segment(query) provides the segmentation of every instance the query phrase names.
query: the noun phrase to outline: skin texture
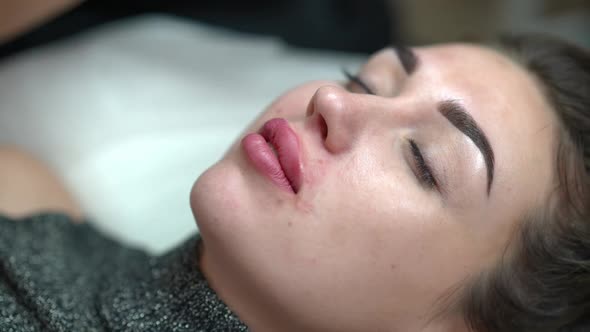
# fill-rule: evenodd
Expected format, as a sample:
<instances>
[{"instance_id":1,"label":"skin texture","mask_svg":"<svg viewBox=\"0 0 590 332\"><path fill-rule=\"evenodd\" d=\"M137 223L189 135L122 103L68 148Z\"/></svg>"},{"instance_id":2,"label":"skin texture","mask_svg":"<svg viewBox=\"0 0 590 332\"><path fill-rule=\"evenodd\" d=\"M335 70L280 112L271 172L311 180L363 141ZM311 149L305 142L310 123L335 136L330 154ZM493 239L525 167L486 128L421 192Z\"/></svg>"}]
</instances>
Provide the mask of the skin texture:
<instances>
[{"instance_id":1,"label":"skin texture","mask_svg":"<svg viewBox=\"0 0 590 332\"><path fill-rule=\"evenodd\" d=\"M7 42L55 17L69 9L74 7L82 2L82 0L2 0L0 3L0 42Z\"/></svg>"},{"instance_id":2,"label":"skin texture","mask_svg":"<svg viewBox=\"0 0 590 332\"><path fill-rule=\"evenodd\" d=\"M13 146L0 146L0 214L18 218L33 214L45 212L55 212L69 215L76 222L81 222L83 213L76 201L70 194L55 173L46 165L29 154Z\"/></svg>"},{"instance_id":3,"label":"skin texture","mask_svg":"<svg viewBox=\"0 0 590 332\"><path fill-rule=\"evenodd\" d=\"M460 331L466 329L459 314L452 314L432 320L442 295L463 281L490 266L501 256L522 216L542 202L551 188L554 162L556 119L532 76L506 57L489 49L462 44L451 44L414 49L420 60L415 72L407 76L392 49L385 49L372 57L359 72L360 78L376 92L377 96L365 94L357 84L344 85L335 81L315 81L297 87L278 98L243 133L257 132L266 120L277 117L284 117L299 137L304 183L296 196L281 190L256 170L248 160L237 139L222 159L197 178L191 193L191 206L203 238L201 266L212 287L229 306L255 331ZM495 177L488 197L484 159L475 145L436 110L437 103L447 99L460 101L486 134L495 153ZM415 174L415 165L408 139L415 139L433 171L447 174L442 192L422 186ZM322 120L327 128L327 136L322 135Z\"/></svg>"}]
</instances>

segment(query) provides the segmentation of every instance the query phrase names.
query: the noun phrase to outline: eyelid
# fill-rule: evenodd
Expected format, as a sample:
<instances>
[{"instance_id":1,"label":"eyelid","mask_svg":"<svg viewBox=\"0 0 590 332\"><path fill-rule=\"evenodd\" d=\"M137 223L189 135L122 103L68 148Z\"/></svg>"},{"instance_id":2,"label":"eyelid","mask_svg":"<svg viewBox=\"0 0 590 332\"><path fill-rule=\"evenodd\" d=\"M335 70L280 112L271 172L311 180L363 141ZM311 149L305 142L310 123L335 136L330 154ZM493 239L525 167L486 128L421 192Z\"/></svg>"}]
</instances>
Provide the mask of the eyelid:
<instances>
[{"instance_id":1,"label":"eyelid","mask_svg":"<svg viewBox=\"0 0 590 332\"><path fill-rule=\"evenodd\" d=\"M356 84L359 85L364 92L371 95L376 95L376 94L368 85L365 81L361 79L358 75L354 75L344 68L342 68L342 72L345 77L351 82Z\"/></svg>"},{"instance_id":2,"label":"eyelid","mask_svg":"<svg viewBox=\"0 0 590 332\"><path fill-rule=\"evenodd\" d=\"M430 189L437 189L440 193L440 188L438 182L435 177L431 169L423 155L417 143L412 139L408 139L413 159L414 168L414 172L421 184Z\"/></svg>"}]
</instances>

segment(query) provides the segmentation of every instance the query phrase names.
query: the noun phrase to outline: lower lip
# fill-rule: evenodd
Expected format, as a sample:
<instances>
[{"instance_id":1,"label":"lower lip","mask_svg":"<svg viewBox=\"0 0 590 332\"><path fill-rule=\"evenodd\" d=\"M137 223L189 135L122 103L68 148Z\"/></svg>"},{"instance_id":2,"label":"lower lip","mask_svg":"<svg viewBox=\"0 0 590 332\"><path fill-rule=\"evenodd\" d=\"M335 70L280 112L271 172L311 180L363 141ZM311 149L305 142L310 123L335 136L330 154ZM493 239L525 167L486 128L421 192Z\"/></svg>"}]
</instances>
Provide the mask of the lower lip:
<instances>
[{"instance_id":1,"label":"lower lip","mask_svg":"<svg viewBox=\"0 0 590 332\"><path fill-rule=\"evenodd\" d=\"M262 135L256 133L252 133L247 135L242 139L241 144L249 159L255 167L280 188L291 193L295 193L280 164L277 156L273 152L271 148Z\"/></svg>"}]
</instances>

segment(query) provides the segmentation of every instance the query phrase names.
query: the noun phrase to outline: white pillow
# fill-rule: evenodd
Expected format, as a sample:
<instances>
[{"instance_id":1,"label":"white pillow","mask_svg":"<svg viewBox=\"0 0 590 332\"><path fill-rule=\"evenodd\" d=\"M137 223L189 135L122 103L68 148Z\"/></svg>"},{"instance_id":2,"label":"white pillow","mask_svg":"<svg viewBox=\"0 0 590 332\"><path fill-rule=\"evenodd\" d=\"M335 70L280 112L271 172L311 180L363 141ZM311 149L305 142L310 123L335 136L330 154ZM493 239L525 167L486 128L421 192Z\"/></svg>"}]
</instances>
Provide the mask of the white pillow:
<instances>
[{"instance_id":1,"label":"white pillow","mask_svg":"<svg viewBox=\"0 0 590 332\"><path fill-rule=\"evenodd\" d=\"M236 33L170 17L150 15L109 25L65 41L19 55L0 64L0 142L16 144L40 157L56 170L97 227L120 240L156 252L166 250L197 230L187 201L190 189L197 176L219 158L232 141L238 138L244 127L277 96L285 90L302 82L314 79L340 79L342 65L354 71L366 57L360 55L298 50L286 46L276 39Z\"/></svg>"}]
</instances>

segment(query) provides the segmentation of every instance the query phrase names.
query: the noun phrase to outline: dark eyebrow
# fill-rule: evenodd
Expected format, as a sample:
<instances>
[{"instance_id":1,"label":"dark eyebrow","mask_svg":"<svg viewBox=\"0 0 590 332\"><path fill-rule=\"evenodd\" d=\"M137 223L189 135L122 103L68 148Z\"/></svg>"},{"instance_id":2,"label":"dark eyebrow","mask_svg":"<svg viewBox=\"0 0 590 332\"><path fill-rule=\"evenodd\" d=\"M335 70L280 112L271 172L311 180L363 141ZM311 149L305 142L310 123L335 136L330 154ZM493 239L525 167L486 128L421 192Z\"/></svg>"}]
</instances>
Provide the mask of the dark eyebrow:
<instances>
[{"instance_id":1,"label":"dark eyebrow","mask_svg":"<svg viewBox=\"0 0 590 332\"><path fill-rule=\"evenodd\" d=\"M411 75L415 70L418 64L418 58L412 49L408 47L400 45L394 45L392 47L400 61L407 75Z\"/></svg>"},{"instance_id":2,"label":"dark eyebrow","mask_svg":"<svg viewBox=\"0 0 590 332\"><path fill-rule=\"evenodd\" d=\"M493 150L486 136L473 118L457 100L446 100L438 103L438 109L440 113L460 131L472 140L483 155L487 169L487 193L489 196L494 175L494 167L495 159Z\"/></svg>"}]
</instances>

